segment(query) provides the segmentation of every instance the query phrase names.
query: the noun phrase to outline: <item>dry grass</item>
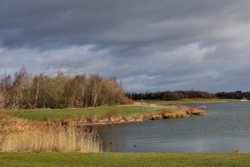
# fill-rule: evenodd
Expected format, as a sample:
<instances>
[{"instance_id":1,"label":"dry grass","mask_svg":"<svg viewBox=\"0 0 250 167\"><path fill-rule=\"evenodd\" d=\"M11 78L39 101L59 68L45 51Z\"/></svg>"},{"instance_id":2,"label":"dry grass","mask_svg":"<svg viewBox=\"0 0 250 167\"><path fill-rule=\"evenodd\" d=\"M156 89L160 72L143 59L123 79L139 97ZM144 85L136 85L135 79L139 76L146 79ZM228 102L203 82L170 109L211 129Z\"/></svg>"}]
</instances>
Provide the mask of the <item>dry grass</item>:
<instances>
[{"instance_id":1,"label":"dry grass","mask_svg":"<svg viewBox=\"0 0 250 167\"><path fill-rule=\"evenodd\" d=\"M75 120L74 120L77 124L78 125L98 125L111 124L122 123L139 122L151 120L169 119L190 117L194 115L198 116L202 116L205 115L205 112L201 110L190 107L178 106L171 106L167 108L166 107L161 109L160 111L148 112L140 112L128 115L123 115L118 112L114 109L108 110L103 116L98 118L97 119L95 115L90 115L86 117L82 117Z\"/></svg>"},{"instance_id":2,"label":"dry grass","mask_svg":"<svg viewBox=\"0 0 250 167\"><path fill-rule=\"evenodd\" d=\"M76 127L74 122L59 121L47 122L35 121L31 121L20 119L15 118L8 116L1 111L0 128L0 151L7 152L101 152L101 145L97 138L97 135L95 131L90 131L86 132Z\"/></svg>"}]
</instances>

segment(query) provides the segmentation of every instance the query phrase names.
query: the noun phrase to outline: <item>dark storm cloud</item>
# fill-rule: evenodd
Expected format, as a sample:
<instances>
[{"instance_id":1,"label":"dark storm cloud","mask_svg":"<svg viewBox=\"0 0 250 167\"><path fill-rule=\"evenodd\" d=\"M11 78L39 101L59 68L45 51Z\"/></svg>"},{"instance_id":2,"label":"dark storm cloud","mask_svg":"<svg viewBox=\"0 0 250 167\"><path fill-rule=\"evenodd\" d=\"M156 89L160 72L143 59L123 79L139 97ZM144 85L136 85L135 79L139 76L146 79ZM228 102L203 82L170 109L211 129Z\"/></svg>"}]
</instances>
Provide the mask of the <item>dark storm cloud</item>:
<instances>
[{"instance_id":1,"label":"dark storm cloud","mask_svg":"<svg viewBox=\"0 0 250 167\"><path fill-rule=\"evenodd\" d=\"M135 1L131 0L126 1L122 0L75 0L71 1L67 0L55 0L51 1L45 0L41 1L25 0L20 1L16 0L1 0L0 15L0 23L1 31L11 34L8 36L3 36L3 43L10 44L22 44L36 42L46 41L50 40L55 41L58 39L63 42L79 41L87 43L90 42L108 42L116 44L120 42L122 43L141 42L154 42L160 40L182 38L199 34L203 28L209 29L208 23L204 23L211 17L217 17L220 10L225 10L226 6L231 6L233 1L228 0L203 2L199 0L179 1L169 0L171 1L161 0L152 1L148 0L139 0ZM14 32L15 38L10 35Z\"/></svg>"},{"instance_id":2,"label":"dark storm cloud","mask_svg":"<svg viewBox=\"0 0 250 167\"><path fill-rule=\"evenodd\" d=\"M52 74L59 70L69 74L82 73L99 73L106 76L113 75L123 82L125 89L139 91L173 89L202 89L214 91L221 90L235 90L239 89L248 90L250 79L248 72L250 68L250 51L249 47L250 41L250 2L246 0L235 1L231 0L212 0L208 1L194 0L125 0L55 0L51 1L43 0L0 0L0 70L12 72L22 65L26 66L32 73L45 72Z\"/></svg>"}]
</instances>

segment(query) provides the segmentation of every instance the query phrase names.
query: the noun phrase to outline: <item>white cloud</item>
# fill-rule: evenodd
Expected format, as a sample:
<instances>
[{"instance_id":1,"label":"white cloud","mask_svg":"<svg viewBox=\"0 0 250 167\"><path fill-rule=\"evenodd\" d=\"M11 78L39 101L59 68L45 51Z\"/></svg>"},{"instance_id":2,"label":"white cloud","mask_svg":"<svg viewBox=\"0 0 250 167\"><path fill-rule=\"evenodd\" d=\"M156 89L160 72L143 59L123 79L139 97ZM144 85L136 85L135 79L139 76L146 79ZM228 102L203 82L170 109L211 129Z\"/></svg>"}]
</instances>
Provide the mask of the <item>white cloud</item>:
<instances>
[{"instance_id":1,"label":"white cloud","mask_svg":"<svg viewBox=\"0 0 250 167\"><path fill-rule=\"evenodd\" d=\"M60 71L64 72L68 74L83 73L99 73L104 75L106 74L106 70L110 65L110 57L109 59L110 54L108 49L99 50L95 50L95 45L90 45L76 46L72 45L74 46L70 46L63 48L58 48L46 50L42 51L36 48L34 49L29 48L25 48L21 49L15 48L10 49L5 47L0 47L0 60L1 58L0 66L1 64L0 70L1 72L11 70L11 72L18 70L21 66L25 66L29 72L36 73L43 72L49 74L54 74Z\"/></svg>"}]
</instances>

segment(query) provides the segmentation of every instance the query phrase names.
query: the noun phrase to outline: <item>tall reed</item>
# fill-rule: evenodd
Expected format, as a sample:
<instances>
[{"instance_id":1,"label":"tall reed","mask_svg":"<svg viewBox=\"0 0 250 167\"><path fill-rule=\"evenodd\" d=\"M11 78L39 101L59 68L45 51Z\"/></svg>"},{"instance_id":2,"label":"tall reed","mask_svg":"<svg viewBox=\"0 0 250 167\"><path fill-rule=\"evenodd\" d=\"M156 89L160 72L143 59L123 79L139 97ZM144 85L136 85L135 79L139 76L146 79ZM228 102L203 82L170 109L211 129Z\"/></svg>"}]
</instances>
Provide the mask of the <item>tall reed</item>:
<instances>
[{"instance_id":1,"label":"tall reed","mask_svg":"<svg viewBox=\"0 0 250 167\"><path fill-rule=\"evenodd\" d=\"M5 115L3 119L0 119L1 124L0 125L1 134L0 135L0 151L5 152L100 152L102 148L101 143L95 131L84 131L81 129L76 127L74 122L57 121L49 122L31 121L10 117Z\"/></svg>"}]
</instances>

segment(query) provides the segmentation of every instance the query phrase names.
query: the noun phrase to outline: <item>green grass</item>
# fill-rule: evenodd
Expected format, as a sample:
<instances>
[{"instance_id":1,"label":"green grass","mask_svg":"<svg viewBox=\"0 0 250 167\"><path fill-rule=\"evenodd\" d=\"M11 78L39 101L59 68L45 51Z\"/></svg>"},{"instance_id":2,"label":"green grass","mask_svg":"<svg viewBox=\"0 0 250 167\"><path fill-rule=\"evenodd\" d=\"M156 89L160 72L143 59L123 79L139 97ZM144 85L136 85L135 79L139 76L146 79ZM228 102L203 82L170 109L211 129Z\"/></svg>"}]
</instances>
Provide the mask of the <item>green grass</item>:
<instances>
[{"instance_id":1,"label":"green grass","mask_svg":"<svg viewBox=\"0 0 250 167\"><path fill-rule=\"evenodd\" d=\"M98 116L102 116L105 112L110 110L114 110L123 115L127 115L136 113L141 112L153 112L161 109L159 107L139 106L128 106L118 105L120 106L115 106L109 107L111 106L105 106L93 108L76 108L56 109L23 109L12 111L7 111L14 116L31 120L50 120L61 119L74 118L82 116L87 116L93 114L94 114Z\"/></svg>"},{"instance_id":2,"label":"green grass","mask_svg":"<svg viewBox=\"0 0 250 167\"><path fill-rule=\"evenodd\" d=\"M109 153L90 154L72 153L65 153L67 154L59 153L0 153L0 166L3 167L119 167L117 166L126 167L188 167L250 167L250 154L189 154L179 153L181 154L173 153Z\"/></svg>"},{"instance_id":3,"label":"green grass","mask_svg":"<svg viewBox=\"0 0 250 167\"><path fill-rule=\"evenodd\" d=\"M173 104L185 104L200 103L213 103L228 102L233 102L238 101L240 100L230 99L216 99L218 98L210 99L202 99L198 98L196 99L185 99L173 101L156 100L145 100L143 101L147 103L158 104L166 104L164 105ZM139 100L138 101L139 103Z\"/></svg>"},{"instance_id":4,"label":"green grass","mask_svg":"<svg viewBox=\"0 0 250 167\"><path fill-rule=\"evenodd\" d=\"M13 111L9 111L9 113L16 117L23 118L31 120L48 120L63 119L80 117L84 116L93 115L102 116L106 111L110 110L114 110L123 115L134 114L140 112L152 112L160 110L160 108L158 107L144 106L133 106L120 105L116 106L105 106L93 108L77 108L55 109L21 109ZM172 104L179 104L200 103L208 103L225 102L229 102L234 101L236 100L226 99L182 99L184 100L172 101L150 100L145 100L144 102L155 104L161 104L165 105Z\"/></svg>"}]
</instances>

